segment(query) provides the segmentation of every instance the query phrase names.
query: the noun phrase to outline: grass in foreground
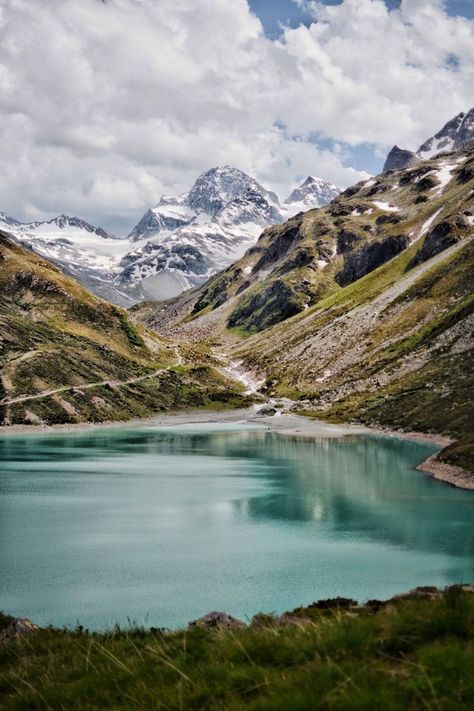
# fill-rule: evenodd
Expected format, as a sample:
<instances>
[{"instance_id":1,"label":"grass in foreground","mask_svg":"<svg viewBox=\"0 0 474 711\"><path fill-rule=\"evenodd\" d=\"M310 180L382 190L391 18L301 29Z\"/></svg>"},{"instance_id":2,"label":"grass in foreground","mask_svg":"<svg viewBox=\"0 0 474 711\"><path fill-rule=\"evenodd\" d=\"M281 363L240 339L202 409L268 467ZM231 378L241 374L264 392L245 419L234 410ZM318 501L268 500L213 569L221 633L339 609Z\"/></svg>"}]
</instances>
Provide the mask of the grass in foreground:
<instances>
[{"instance_id":1,"label":"grass in foreground","mask_svg":"<svg viewBox=\"0 0 474 711\"><path fill-rule=\"evenodd\" d=\"M452 587L436 600L407 598L381 606L323 610L313 607L295 612L307 621L289 626L278 626L270 618L242 630L220 630L198 629L168 633L152 630L117 631L107 634L89 634L83 631L42 630L23 639L10 641L0 647L0 708L5 709L199 709L289 711L307 711L311 709L465 709L474 707L474 595Z\"/></svg>"}]
</instances>

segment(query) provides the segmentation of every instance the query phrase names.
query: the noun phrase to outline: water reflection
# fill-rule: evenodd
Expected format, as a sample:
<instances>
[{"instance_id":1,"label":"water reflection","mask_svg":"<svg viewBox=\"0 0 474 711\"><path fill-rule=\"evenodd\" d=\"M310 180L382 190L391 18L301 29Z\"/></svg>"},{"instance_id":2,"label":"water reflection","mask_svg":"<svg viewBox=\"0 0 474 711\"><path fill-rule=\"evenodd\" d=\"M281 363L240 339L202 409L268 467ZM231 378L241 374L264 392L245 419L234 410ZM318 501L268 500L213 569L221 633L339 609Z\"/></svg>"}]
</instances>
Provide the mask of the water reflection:
<instances>
[{"instance_id":1,"label":"water reflection","mask_svg":"<svg viewBox=\"0 0 474 711\"><path fill-rule=\"evenodd\" d=\"M321 596L342 592L355 596L370 588L369 596L399 591L397 575L407 577L404 586L427 582L453 582L474 578L474 530L472 526L474 494L450 488L412 469L435 450L431 445L387 437L350 437L342 439L304 440L279 436L259 428L211 425L168 429L114 429L39 436L0 438L0 568L3 572L0 608L22 601L18 613L30 613L31 606L38 605L40 616L53 608L67 610L72 596L86 617L92 607L100 620L110 606L111 591L131 586L145 611L158 594L163 616L169 595L169 619L188 620L200 595L203 612L217 604L216 595L229 608L237 593L253 612L261 607L266 591L284 607L302 600L294 596L318 583ZM380 591L374 589L384 577L395 580ZM114 602L115 622L124 603Z\"/></svg>"}]
</instances>

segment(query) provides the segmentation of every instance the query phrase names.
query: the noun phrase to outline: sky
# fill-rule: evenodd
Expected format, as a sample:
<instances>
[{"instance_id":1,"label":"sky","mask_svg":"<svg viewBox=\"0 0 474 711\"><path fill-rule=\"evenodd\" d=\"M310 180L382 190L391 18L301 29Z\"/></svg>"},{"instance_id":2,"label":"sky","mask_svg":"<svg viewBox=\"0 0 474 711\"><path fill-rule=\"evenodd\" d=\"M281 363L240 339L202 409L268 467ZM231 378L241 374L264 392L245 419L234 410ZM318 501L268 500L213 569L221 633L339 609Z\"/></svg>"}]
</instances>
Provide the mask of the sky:
<instances>
[{"instance_id":1,"label":"sky","mask_svg":"<svg viewBox=\"0 0 474 711\"><path fill-rule=\"evenodd\" d=\"M474 106L474 0L214 0L0 0L0 209L23 221L47 219L61 213L76 215L117 234L127 234L147 208L156 204L162 194L177 194L189 190L199 173L214 166L230 164L242 169L285 198L294 186L313 174L345 187L381 170L386 154L394 143L414 150L453 116Z\"/></svg>"}]
</instances>

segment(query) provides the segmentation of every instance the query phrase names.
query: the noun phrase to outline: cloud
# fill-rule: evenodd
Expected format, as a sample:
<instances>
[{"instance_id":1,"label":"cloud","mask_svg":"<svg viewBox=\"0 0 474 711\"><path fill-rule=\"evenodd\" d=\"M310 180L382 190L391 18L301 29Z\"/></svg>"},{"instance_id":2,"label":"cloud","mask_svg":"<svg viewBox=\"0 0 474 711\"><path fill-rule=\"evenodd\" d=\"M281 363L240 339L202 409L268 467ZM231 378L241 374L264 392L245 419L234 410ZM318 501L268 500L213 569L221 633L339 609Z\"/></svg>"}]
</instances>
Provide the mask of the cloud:
<instances>
[{"instance_id":1,"label":"cloud","mask_svg":"<svg viewBox=\"0 0 474 711\"><path fill-rule=\"evenodd\" d=\"M317 2L306 3L315 20L312 26L286 30L277 41L265 37L259 20L250 12L246 0L64 0L60 1L3 0L0 12L0 149L3 161L0 176L0 207L21 219L41 218L66 211L119 231L131 227L145 208L157 202L162 192L173 193L188 189L201 170L228 162L250 173L285 197L296 180L312 173L346 186L365 175L349 167L351 146L373 142L379 154L395 141L413 148L456 112L472 103L474 52L473 21L446 16L441 3L404 0L400 10L389 12L382 0L345 0L341 5L329 7ZM334 139L316 146L314 136Z\"/></svg>"}]
</instances>

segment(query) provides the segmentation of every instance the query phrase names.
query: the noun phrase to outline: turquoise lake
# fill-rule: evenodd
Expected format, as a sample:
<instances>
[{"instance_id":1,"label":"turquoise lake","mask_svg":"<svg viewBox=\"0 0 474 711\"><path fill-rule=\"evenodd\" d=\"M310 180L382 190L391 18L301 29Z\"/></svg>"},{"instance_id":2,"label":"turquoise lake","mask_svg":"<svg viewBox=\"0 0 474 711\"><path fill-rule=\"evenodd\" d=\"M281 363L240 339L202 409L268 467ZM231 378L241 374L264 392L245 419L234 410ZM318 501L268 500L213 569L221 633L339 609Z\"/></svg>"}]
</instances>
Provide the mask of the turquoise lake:
<instances>
[{"instance_id":1,"label":"turquoise lake","mask_svg":"<svg viewBox=\"0 0 474 711\"><path fill-rule=\"evenodd\" d=\"M77 622L91 629L103 629L116 623L176 627L212 610L223 610L246 620L258 611L279 612L326 597L384 598L420 585L474 582L474 494L449 487L412 468L436 450L432 445L385 436L353 436L340 439L302 440L278 435L256 426L232 424L205 424L173 427L141 426L0 438L0 610L18 616L27 616L37 623L74 626Z\"/></svg>"}]
</instances>

